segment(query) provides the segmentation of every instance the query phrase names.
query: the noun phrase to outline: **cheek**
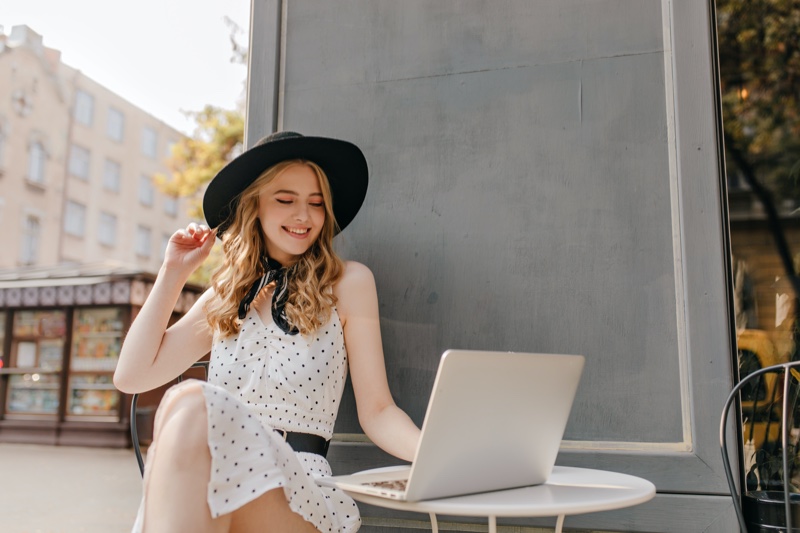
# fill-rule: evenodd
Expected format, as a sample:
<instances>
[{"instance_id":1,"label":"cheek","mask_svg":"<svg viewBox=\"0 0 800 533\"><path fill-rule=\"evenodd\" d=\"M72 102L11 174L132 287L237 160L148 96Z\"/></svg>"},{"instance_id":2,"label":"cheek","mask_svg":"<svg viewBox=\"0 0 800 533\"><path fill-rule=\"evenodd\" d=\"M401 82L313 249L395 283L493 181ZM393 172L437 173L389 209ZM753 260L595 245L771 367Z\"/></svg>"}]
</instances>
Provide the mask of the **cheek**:
<instances>
[{"instance_id":1,"label":"cheek","mask_svg":"<svg viewBox=\"0 0 800 533\"><path fill-rule=\"evenodd\" d=\"M320 228L322 228L325 222L326 214L324 210L319 210L313 212L312 216L314 221L314 225Z\"/></svg>"},{"instance_id":2,"label":"cheek","mask_svg":"<svg viewBox=\"0 0 800 533\"><path fill-rule=\"evenodd\" d=\"M283 215L279 209L272 208L270 209L265 209L260 212L259 215L260 222L262 226L270 225L278 223Z\"/></svg>"},{"instance_id":3,"label":"cheek","mask_svg":"<svg viewBox=\"0 0 800 533\"><path fill-rule=\"evenodd\" d=\"M280 230L280 224L275 221L273 217L266 216L262 216L259 220L259 225L264 236L270 235L274 237Z\"/></svg>"}]
</instances>

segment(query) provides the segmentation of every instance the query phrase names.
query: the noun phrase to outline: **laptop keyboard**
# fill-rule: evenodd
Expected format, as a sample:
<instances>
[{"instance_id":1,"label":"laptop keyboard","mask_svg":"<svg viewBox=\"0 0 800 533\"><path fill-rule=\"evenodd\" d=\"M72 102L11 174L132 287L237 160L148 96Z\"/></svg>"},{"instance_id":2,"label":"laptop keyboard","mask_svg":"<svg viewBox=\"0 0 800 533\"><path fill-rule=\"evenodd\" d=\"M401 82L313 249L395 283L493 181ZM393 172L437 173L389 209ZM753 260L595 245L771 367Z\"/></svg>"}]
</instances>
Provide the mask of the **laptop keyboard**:
<instances>
[{"instance_id":1,"label":"laptop keyboard","mask_svg":"<svg viewBox=\"0 0 800 533\"><path fill-rule=\"evenodd\" d=\"M367 482L363 483L363 485L375 487L401 491L406 491L407 479L402 479L400 480L387 481Z\"/></svg>"}]
</instances>

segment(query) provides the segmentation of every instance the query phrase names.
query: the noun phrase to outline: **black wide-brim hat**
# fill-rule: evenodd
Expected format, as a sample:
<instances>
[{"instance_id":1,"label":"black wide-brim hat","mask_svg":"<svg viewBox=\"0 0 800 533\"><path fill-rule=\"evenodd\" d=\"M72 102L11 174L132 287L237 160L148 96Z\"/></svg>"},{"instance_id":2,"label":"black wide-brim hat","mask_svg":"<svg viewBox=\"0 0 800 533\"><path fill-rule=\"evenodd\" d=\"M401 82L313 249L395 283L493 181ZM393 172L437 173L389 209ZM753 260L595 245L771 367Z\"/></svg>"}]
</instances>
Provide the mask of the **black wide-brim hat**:
<instances>
[{"instance_id":1,"label":"black wide-brim hat","mask_svg":"<svg viewBox=\"0 0 800 533\"><path fill-rule=\"evenodd\" d=\"M366 159L358 147L347 141L322 137L307 137L295 132L285 131L274 133L261 139L251 148L238 156L221 169L208 185L203 198L203 210L208 226L217 229L217 236L221 235L230 225L242 192L270 167L285 160L298 159L312 161L322 168L329 180L333 203L332 208L339 230L343 229L354 219L364 200L368 185L368 169Z\"/></svg>"}]
</instances>

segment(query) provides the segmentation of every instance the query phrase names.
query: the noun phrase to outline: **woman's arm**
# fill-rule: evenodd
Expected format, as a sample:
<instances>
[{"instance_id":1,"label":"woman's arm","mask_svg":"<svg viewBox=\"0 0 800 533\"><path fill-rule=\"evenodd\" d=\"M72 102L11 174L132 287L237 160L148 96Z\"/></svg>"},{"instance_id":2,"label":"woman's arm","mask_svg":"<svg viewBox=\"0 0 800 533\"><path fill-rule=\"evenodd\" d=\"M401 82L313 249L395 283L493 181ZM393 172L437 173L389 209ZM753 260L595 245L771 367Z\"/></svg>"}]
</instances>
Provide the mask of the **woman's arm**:
<instances>
[{"instance_id":1,"label":"woman's arm","mask_svg":"<svg viewBox=\"0 0 800 533\"><path fill-rule=\"evenodd\" d=\"M201 296L185 316L167 330L167 325L179 296L189 276L207 257L214 242L214 233L204 226L191 224L185 229L178 230L170 239L163 263L151 292L132 324L123 343L118 364L114 376L114 384L120 390L127 393L141 392L155 388L173 379L209 351L213 338L205 318L204 305L210 295L210 290Z\"/></svg>"},{"instance_id":2,"label":"woman's arm","mask_svg":"<svg viewBox=\"0 0 800 533\"><path fill-rule=\"evenodd\" d=\"M391 395L386 374L380 330L377 294L373 275L365 265L348 261L344 276L336 286L335 293L338 299L337 308L343 324L345 342L349 363L350 374L355 396L359 421L364 432L374 443L387 452L402 459L412 461L416 451L420 431L404 411L397 407Z\"/></svg>"}]
</instances>

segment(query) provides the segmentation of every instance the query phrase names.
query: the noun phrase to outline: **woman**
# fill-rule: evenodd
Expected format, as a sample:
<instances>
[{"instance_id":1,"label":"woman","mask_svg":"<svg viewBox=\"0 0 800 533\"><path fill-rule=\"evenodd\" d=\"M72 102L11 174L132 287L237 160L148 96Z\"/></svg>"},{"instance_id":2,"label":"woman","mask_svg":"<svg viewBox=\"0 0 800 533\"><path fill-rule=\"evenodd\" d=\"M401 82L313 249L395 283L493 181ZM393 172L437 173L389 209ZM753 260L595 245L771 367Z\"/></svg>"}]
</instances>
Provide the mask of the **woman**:
<instances>
[{"instance_id":1,"label":"woman","mask_svg":"<svg viewBox=\"0 0 800 533\"><path fill-rule=\"evenodd\" d=\"M348 142L281 131L266 138L228 164L211 182L203 198L207 226L192 224L172 235L156 283L125 338L114 380L120 390L131 393L149 390L172 380L211 350L208 382L187 381L167 391L156 416L154 444L149 449L144 482L144 496L134 531L333 532L358 530L361 521L354 501L338 490L318 487L312 478L331 474L325 455L349 367L360 423L368 438L387 452L410 462L415 452L420 432L408 416L395 405L387 384L381 341L376 290L372 273L363 264L341 261L331 248L334 235L354 218L367 192L367 165L361 150ZM167 329L168 319L186 280L208 255L216 237L222 237L224 262L212 279L211 286L181 320Z\"/></svg>"}]
</instances>

